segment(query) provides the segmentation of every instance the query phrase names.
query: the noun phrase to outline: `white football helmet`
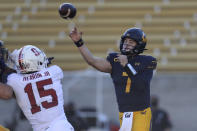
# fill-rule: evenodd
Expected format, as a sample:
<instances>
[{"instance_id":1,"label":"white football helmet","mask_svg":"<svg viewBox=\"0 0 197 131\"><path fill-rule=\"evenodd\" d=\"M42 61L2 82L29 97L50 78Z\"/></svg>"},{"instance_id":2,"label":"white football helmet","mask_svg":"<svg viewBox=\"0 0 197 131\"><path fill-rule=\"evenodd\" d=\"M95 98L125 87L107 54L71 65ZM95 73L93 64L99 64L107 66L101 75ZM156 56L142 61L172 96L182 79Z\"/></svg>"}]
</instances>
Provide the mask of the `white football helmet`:
<instances>
[{"instance_id":1,"label":"white football helmet","mask_svg":"<svg viewBox=\"0 0 197 131\"><path fill-rule=\"evenodd\" d=\"M31 45L27 45L23 47L17 51L17 55L16 62L15 62L17 67L17 71L21 73L27 73L32 72L39 71L45 68L47 68L48 59L47 58L44 52L35 46Z\"/></svg>"}]
</instances>

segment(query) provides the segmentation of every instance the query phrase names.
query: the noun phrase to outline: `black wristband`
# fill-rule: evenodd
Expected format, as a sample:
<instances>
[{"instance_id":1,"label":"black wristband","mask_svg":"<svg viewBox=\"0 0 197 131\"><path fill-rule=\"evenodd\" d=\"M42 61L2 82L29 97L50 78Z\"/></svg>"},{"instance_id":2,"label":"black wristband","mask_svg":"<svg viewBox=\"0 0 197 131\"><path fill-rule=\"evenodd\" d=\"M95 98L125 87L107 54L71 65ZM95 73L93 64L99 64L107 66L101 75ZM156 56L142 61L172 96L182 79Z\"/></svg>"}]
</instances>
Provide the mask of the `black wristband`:
<instances>
[{"instance_id":1,"label":"black wristband","mask_svg":"<svg viewBox=\"0 0 197 131\"><path fill-rule=\"evenodd\" d=\"M127 63L124 68L128 75L136 75L138 73L136 71L131 64Z\"/></svg>"},{"instance_id":2,"label":"black wristband","mask_svg":"<svg viewBox=\"0 0 197 131\"><path fill-rule=\"evenodd\" d=\"M81 47L84 43L82 39L82 37L79 41L75 42L74 42L77 47Z\"/></svg>"}]
</instances>

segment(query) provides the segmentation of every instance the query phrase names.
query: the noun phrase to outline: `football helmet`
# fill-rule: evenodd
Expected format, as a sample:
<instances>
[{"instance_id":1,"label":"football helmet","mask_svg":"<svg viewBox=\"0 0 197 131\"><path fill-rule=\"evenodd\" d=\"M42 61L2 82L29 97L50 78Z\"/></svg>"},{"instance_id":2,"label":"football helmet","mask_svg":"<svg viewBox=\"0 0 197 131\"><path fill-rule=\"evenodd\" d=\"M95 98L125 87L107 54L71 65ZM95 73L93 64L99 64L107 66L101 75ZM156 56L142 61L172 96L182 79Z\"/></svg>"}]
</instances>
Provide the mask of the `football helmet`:
<instances>
[{"instance_id":1,"label":"football helmet","mask_svg":"<svg viewBox=\"0 0 197 131\"><path fill-rule=\"evenodd\" d=\"M124 32L125 33L121 36L120 45L120 52L124 55L130 55L143 53L143 51L147 49L145 49L147 41L146 36L146 34L139 28L133 27L135 28L130 28ZM129 38L135 41L136 41L137 44L134 49L129 50L131 51L126 51L123 49L123 45L126 38Z\"/></svg>"},{"instance_id":2,"label":"football helmet","mask_svg":"<svg viewBox=\"0 0 197 131\"><path fill-rule=\"evenodd\" d=\"M45 68L47 68L48 59L47 58L44 52L35 46L31 45L27 45L23 47L17 51L17 56L16 60L15 64L16 62L17 71L23 74L32 72L39 71Z\"/></svg>"}]
</instances>

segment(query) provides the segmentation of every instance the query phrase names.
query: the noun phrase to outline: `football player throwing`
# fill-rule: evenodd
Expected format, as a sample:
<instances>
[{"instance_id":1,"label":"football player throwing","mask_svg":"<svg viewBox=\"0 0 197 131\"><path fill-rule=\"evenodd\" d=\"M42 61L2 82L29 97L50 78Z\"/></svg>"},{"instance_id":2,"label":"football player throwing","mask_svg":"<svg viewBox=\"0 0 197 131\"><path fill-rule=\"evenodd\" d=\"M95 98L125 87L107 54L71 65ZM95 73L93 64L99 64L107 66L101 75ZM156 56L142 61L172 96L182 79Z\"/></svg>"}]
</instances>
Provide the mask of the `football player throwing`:
<instances>
[{"instance_id":1,"label":"football player throwing","mask_svg":"<svg viewBox=\"0 0 197 131\"><path fill-rule=\"evenodd\" d=\"M76 27L71 31L70 36L73 41L78 48L81 54L87 63L102 72L110 73L114 84L119 110L120 125L121 125L120 131L149 131L150 129L151 120L150 97L150 82L152 78L153 74L153 70L156 68L157 62L155 58L151 56L144 55L140 55L145 49L147 43L146 34L139 28L130 28L124 32L121 38L120 45L120 52L115 52L108 55L106 59L94 56L89 50L84 43L82 38L82 34Z\"/></svg>"}]
</instances>

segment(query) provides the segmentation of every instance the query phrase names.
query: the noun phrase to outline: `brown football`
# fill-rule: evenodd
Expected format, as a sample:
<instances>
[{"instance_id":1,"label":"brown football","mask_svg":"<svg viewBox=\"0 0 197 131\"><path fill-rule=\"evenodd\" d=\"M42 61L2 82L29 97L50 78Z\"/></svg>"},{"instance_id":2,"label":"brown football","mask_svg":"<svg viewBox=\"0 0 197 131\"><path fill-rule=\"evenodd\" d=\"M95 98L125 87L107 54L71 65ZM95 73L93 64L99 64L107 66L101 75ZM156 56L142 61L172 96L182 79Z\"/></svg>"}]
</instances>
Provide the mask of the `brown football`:
<instances>
[{"instance_id":1,"label":"brown football","mask_svg":"<svg viewBox=\"0 0 197 131\"><path fill-rule=\"evenodd\" d=\"M62 3L59 8L59 13L62 18L66 19L70 18L71 19L75 17L77 12L77 10L73 4L69 3Z\"/></svg>"}]
</instances>

